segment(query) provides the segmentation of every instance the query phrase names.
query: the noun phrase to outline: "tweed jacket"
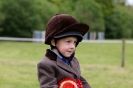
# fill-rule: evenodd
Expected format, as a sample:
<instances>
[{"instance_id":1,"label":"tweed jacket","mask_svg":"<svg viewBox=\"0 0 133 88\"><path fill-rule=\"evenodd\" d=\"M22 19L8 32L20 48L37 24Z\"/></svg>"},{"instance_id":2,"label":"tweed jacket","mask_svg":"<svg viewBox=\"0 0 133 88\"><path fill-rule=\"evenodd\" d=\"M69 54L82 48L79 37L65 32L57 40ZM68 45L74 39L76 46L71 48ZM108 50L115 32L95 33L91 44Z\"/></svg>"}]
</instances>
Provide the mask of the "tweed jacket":
<instances>
[{"instance_id":1,"label":"tweed jacket","mask_svg":"<svg viewBox=\"0 0 133 88\"><path fill-rule=\"evenodd\" d=\"M50 50L48 49L46 52L45 57L39 62L37 66L38 72L38 77L40 85L40 88L58 88L58 82L64 78L68 77L76 79L80 79L81 80L83 84L83 88L91 88L90 86L85 79L82 76L81 77L79 64L76 58L74 57L71 62L71 65L65 64L62 60L58 59L56 54Z\"/></svg>"}]
</instances>

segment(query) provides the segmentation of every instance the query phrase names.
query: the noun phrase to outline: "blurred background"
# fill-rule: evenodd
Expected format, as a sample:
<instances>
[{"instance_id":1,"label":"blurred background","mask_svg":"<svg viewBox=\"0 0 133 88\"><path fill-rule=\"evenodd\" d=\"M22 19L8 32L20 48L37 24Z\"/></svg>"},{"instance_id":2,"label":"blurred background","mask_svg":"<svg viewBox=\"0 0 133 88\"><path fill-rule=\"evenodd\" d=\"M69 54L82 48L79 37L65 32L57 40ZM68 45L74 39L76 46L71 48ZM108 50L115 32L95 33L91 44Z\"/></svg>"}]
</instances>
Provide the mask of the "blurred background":
<instances>
[{"instance_id":1,"label":"blurred background","mask_svg":"<svg viewBox=\"0 0 133 88\"><path fill-rule=\"evenodd\" d=\"M90 31L87 36L87 39L120 39L124 37L125 38L132 39L133 37L133 5L132 0L81 0L64 0L66 1L60 0L8 0L0 0L0 37L14 37L27 38L31 38L36 36L43 35L39 32L41 32L45 31L45 27L47 22L50 17L56 14L61 13L65 13L73 15L75 17L81 22L87 23L90 27Z\"/></svg>"},{"instance_id":2,"label":"blurred background","mask_svg":"<svg viewBox=\"0 0 133 88\"><path fill-rule=\"evenodd\" d=\"M45 29L47 22L52 16L56 14L63 13L69 14L73 16L81 22L87 23L90 27L89 31L84 37L84 41L77 47L76 56L80 59L78 59L81 65L81 70L82 74L87 80L93 88L132 88L133 86L133 39L133 0L0 0L0 88L39 88L39 83L37 77L37 72L36 65L44 55L45 51L50 46L43 44L45 33Z\"/></svg>"}]
</instances>

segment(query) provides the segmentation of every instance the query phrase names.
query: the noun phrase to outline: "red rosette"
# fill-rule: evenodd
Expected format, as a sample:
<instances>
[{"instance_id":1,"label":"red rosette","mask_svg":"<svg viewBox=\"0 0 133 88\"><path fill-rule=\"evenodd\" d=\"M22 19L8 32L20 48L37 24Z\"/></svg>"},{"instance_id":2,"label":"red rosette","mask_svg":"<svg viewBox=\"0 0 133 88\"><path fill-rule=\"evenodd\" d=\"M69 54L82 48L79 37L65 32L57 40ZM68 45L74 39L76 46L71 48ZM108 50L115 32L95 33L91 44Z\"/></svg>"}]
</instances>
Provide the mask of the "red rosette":
<instances>
[{"instance_id":1,"label":"red rosette","mask_svg":"<svg viewBox=\"0 0 133 88\"><path fill-rule=\"evenodd\" d=\"M69 78L65 78L59 82L59 87L57 88L83 88L82 82L78 79L77 81L77 79Z\"/></svg>"},{"instance_id":2,"label":"red rosette","mask_svg":"<svg viewBox=\"0 0 133 88\"><path fill-rule=\"evenodd\" d=\"M79 79L76 80L78 87L79 88L83 88L83 85L81 80Z\"/></svg>"}]
</instances>

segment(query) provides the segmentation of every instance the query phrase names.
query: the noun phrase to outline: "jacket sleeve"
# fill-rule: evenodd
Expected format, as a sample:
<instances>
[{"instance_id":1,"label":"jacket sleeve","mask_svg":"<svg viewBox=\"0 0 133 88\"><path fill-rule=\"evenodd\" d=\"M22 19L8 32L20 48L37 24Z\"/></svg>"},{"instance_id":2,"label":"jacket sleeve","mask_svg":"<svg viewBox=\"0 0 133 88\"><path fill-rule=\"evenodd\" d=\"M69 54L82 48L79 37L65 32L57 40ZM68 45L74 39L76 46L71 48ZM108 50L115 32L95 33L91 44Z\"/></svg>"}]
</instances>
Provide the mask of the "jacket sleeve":
<instances>
[{"instance_id":1,"label":"jacket sleeve","mask_svg":"<svg viewBox=\"0 0 133 88\"><path fill-rule=\"evenodd\" d=\"M38 77L40 84L40 88L58 88L57 81L55 77L55 73L54 70L55 72L54 67L53 69L50 65L46 64L39 63L37 66L38 73Z\"/></svg>"},{"instance_id":2,"label":"jacket sleeve","mask_svg":"<svg viewBox=\"0 0 133 88\"><path fill-rule=\"evenodd\" d=\"M87 81L86 81L81 75L80 78L83 84L83 88L91 88Z\"/></svg>"}]
</instances>

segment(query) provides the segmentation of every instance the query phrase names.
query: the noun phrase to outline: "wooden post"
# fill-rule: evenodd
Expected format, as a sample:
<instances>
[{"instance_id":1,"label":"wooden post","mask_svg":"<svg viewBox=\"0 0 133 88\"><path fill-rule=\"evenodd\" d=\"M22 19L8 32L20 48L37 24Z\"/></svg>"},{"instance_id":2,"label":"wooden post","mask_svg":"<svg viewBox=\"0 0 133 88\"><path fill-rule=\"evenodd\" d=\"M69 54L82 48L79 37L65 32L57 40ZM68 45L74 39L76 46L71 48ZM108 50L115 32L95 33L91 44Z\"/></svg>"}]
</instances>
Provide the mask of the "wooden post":
<instances>
[{"instance_id":1,"label":"wooden post","mask_svg":"<svg viewBox=\"0 0 133 88\"><path fill-rule=\"evenodd\" d=\"M121 57L122 55L121 60L121 67L124 67L125 65L125 49L126 45L125 47L126 43L125 45L125 39L123 37L122 42L122 53Z\"/></svg>"}]
</instances>

